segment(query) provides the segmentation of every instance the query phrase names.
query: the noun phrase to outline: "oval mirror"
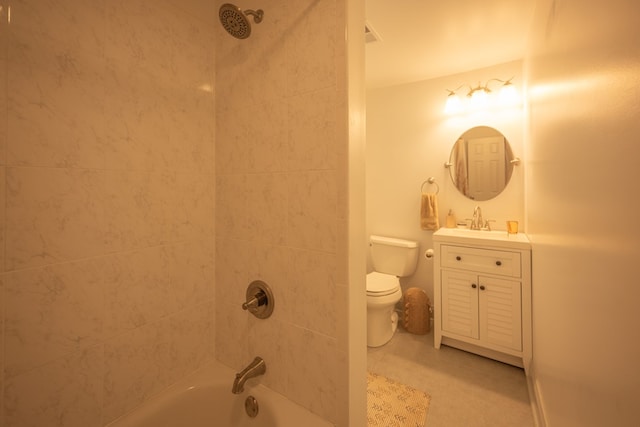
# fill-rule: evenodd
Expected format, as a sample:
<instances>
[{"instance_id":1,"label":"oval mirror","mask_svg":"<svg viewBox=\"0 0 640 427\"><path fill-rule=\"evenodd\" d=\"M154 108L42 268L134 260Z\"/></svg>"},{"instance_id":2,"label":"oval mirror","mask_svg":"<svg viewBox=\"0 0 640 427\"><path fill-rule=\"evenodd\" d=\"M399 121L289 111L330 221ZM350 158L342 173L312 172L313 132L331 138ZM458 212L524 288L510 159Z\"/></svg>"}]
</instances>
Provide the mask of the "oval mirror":
<instances>
[{"instance_id":1,"label":"oval mirror","mask_svg":"<svg viewBox=\"0 0 640 427\"><path fill-rule=\"evenodd\" d=\"M493 128L485 126L479 126L470 129L463 133L453 145L448 164L451 180L460 193L473 200L480 201L490 200L502 192L509 182L513 171L513 167L515 162L511 148L507 140L502 133Z\"/></svg>"}]
</instances>

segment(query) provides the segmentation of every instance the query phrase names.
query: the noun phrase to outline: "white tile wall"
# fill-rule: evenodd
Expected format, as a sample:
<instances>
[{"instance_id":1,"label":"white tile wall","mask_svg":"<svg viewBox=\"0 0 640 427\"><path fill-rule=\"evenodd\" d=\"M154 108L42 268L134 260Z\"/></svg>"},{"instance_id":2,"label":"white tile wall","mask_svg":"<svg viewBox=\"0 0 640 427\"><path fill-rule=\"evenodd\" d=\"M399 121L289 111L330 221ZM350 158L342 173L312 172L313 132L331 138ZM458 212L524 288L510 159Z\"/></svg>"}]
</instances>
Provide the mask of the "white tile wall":
<instances>
[{"instance_id":1,"label":"white tile wall","mask_svg":"<svg viewBox=\"0 0 640 427\"><path fill-rule=\"evenodd\" d=\"M0 78L8 83L0 91L0 223L3 241L0 247L4 334L2 357L2 426L43 426L63 420L65 426L100 426L117 417L214 356L236 368L260 353L270 366L264 383L329 420L347 412L345 399L337 399L346 371L346 301L347 133L344 43L344 2L338 0L290 2L281 0L264 5L265 19L249 40L238 41L223 33L211 15L194 13L175 0L143 1L18 0L12 3L12 22L0 24ZM240 309L247 283L255 279L267 280L278 296L275 316L259 322ZM208 12L219 5L190 0L188 5ZM242 0L239 7L257 7Z\"/></svg>"},{"instance_id":2,"label":"white tile wall","mask_svg":"<svg viewBox=\"0 0 640 427\"><path fill-rule=\"evenodd\" d=\"M339 332L346 328L346 253L347 229L340 224L347 215L346 194L347 136L346 93L338 84L338 76L344 73L344 4L340 1L277 1L263 5L265 18L262 24L252 26L252 35L247 40L235 40L221 29L217 30L216 116L217 120L216 149L217 215L216 219L217 285L217 356L222 361L238 370L257 356L264 357L268 368L264 381L276 390L327 419L336 421L339 409L346 413L346 401L338 401L338 385L345 372L346 341L338 345ZM273 318L259 321L239 309L248 282L263 279L272 287L276 298L276 308ZM250 1L238 1L239 8L256 8Z\"/></svg>"},{"instance_id":3,"label":"white tile wall","mask_svg":"<svg viewBox=\"0 0 640 427\"><path fill-rule=\"evenodd\" d=\"M198 88L214 84L214 36L211 28L168 2L126 1L22 0L11 3L11 25L4 18L0 26L0 222L2 233L0 272L3 305L2 396L0 426L101 426L214 357L215 205L214 141L215 129L213 93Z\"/></svg>"}]
</instances>

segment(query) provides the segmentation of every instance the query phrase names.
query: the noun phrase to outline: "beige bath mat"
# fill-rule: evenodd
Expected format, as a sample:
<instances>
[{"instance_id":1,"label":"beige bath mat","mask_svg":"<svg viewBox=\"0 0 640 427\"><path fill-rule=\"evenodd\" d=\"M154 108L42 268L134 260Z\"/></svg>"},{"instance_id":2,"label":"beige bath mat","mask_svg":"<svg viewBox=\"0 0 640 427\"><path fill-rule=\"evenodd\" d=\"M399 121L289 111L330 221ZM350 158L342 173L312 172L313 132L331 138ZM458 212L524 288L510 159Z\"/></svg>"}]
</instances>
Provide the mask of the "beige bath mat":
<instances>
[{"instance_id":1,"label":"beige bath mat","mask_svg":"<svg viewBox=\"0 0 640 427\"><path fill-rule=\"evenodd\" d=\"M431 397L426 393L376 374L368 373L367 382L367 412L368 426L391 427L424 427Z\"/></svg>"}]
</instances>

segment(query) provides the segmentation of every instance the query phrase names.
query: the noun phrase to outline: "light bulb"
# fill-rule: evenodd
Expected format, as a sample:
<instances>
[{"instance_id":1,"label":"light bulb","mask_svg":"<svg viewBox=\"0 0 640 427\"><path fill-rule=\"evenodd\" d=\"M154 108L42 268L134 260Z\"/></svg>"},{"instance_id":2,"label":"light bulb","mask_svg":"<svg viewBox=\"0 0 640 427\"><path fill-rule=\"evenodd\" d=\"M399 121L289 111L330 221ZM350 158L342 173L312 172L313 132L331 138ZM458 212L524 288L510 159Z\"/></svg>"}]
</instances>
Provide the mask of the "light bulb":
<instances>
[{"instance_id":1,"label":"light bulb","mask_svg":"<svg viewBox=\"0 0 640 427\"><path fill-rule=\"evenodd\" d=\"M499 94L500 104L503 105L515 105L518 101L518 93L515 87L512 83L508 82L501 87Z\"/></svg>"},{"instance_id":2,"label":"light bulb","mask_svg":"<svg viewBox=\"0 0 640 427\"><path fill-rule=\"evenodd\" d=\"M451 93L447 98L444 110L445 114L454 114L462 112L462 103L460 98L456 93Z\"/></svg>"},{"instance_id":3,"label":"light bulb","mask_svg":"<svg viewBox=\"0 0 640 427\"><path fill-rule=\"evenodd\" d=\"M485 89L481 88L474 91L471 95L470 104L473 109L482 109L486 107L488 103L488 99L487 93Z\"/></svg>"}]
</instances>

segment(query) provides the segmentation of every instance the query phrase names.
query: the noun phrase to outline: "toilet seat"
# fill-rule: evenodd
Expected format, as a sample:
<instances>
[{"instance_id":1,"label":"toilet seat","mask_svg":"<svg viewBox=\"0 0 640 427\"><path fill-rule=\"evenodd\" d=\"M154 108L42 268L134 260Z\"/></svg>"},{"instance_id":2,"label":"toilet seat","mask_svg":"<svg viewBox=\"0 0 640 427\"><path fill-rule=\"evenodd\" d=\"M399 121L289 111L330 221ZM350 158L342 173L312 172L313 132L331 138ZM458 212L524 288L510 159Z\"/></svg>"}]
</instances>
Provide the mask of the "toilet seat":
<instances>
[{"instance_id":1,"label":"toilet seat","mask_svg":"<svg viewBox=\"0 0 640 427\"><path fill-rule=\"evenodd\" d=\"M393 294L400 289L400 285L398 277L388 274L377 272L373 272L366 275L366 283L367 296L380 297Z\"/></svg>"}]
</instances>

